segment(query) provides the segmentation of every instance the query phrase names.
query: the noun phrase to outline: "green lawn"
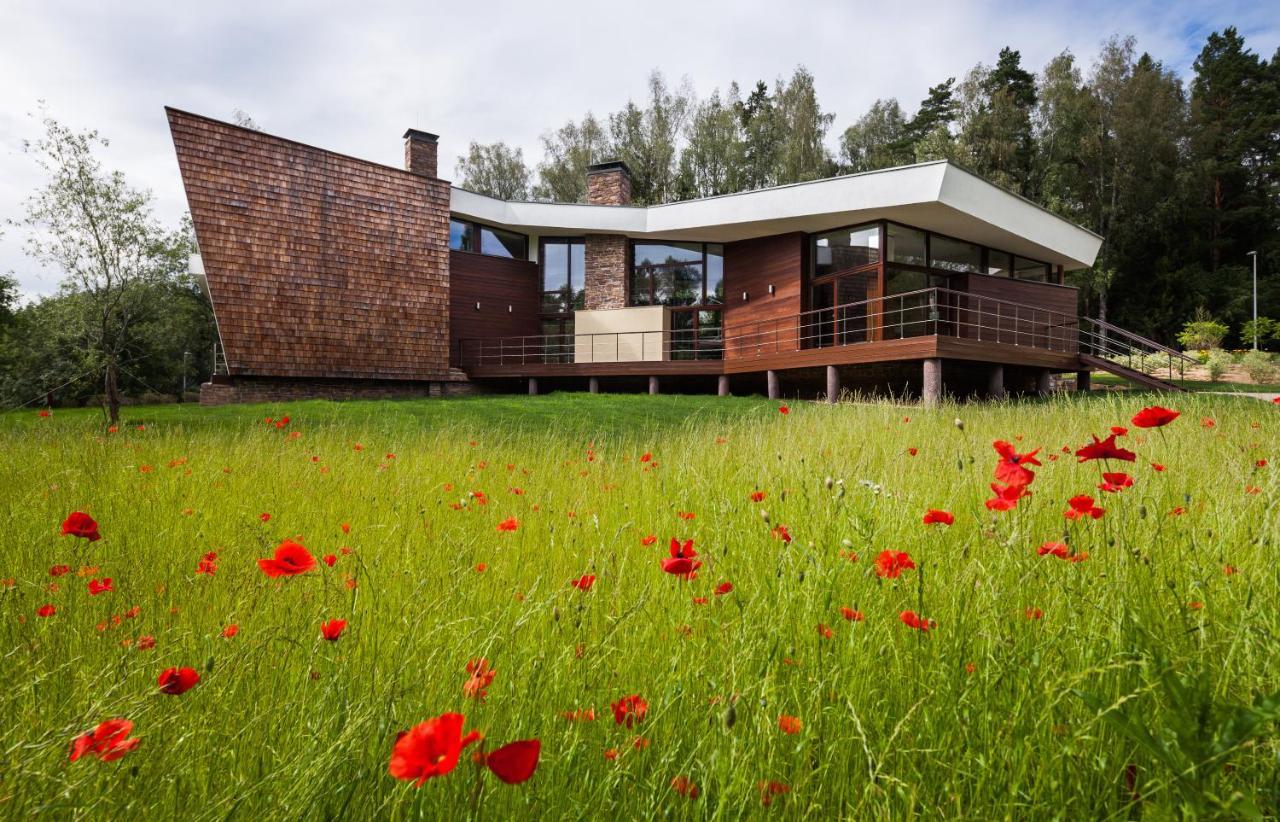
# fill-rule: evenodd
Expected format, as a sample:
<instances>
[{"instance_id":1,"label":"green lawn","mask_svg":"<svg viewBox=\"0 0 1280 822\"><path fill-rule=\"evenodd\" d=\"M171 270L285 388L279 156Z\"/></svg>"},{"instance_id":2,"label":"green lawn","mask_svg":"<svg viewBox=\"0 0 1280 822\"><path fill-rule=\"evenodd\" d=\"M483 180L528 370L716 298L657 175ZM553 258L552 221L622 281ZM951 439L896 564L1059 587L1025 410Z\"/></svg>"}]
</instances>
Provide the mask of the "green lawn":
<instances>
[{"instance_id":1,"label":"green lawn","mask_svg":"<svg viewBox=\"0 0 1280 822\"><path fill-rule=\"evenodd\" d=\"M1280 407L1240 397L1101 394L992 405L792 404L742 398L580 395L269 406L128 408L120 431L108 434L95 410L16 411L0 418L0 816L457 819L717 817L1076 819L1196 814L1233 816L1280 807L1280 575L1277 571ZM387 773L398 733L450 711L484 734L451 771L417 786ZM1097 490L1104 465L1067 454L1158 400L1183 412L1171 425L1118 438L1138 459L1104 467L1133 476L1133 486L1114 494ZM988 511L998 439L1041 452L1029 495L1008 512ZM111 718L129 718L139 745L117 761L67 760L71 740ZM542 742L537 770L527 782L507 786L470 757L525 738ZM334 561L292 578L269 579L258 565L289 538ZM702 566L691 581L662 571L670 538L692 539ZM201 681L183 695L160 693L156 678L172 666L194 668ZM58 535L71 511L89 512L102 529L100 542ZM485 658L495 673L483 701L466 693L468 662ZM1071 522L1062 514L1074 495L1091 494L1105 515ZM648 705L634 726L616 723L610 705L634 694ZM915 566L890 579L876 574L881 551L906 552ZM953 526L922 524L930 507L954 513ZM321 622L348 620L335 642L321 638ZM906 610L936 623L927 633L903 623ZM114 590L91 596L88 583L108 576ZM588 591L569 584L585 574L597 577ZM196 573L208 551L217 573Z\"/></svg>"},{"instance_id":2,"label":"green lawn","mask_svg":"<svg viewBox=\"0 0 1280 822\"><path fill-rule=\"evenodd\" d=\"M1244 393L1254 392L1259 393L1280 393L1280 383L1263 383L1255 384L1232 382L1203 380L1173 379L1173 383L1194 391L1202 391ZM1093 383L1108 386L1121 386L1130 387L1132 384L1122 378L1111 374L1100 372L1094 372L1092 378ZM1166 374L1156 374L1160 379L1166 379Z\"/></svg>"}]
</instances>

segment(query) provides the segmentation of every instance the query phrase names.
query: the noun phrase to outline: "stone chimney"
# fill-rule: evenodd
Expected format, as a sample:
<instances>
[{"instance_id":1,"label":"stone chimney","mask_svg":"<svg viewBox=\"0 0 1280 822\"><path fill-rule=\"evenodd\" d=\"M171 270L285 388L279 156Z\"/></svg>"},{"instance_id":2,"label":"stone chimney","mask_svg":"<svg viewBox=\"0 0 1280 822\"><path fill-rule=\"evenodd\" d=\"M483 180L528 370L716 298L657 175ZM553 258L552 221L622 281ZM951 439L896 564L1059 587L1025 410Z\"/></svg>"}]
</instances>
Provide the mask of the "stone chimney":
<instances>
[{"instance_id":1,"label":"stone chimney","mask_svg":"<svg viewBox=\"0 0 1280 822\"><path fill-rule=\"evenodd\" d=\"M438 135L433 134L409 128L404 134L405 144L405 171L432 179L437 178L438 162Z\"/></svg>"},{"instance_id":2,"label":"stone chimney","mask_svg":"<svg viewBox=\"0 0 1280 822\"><path fill-rule=\"evenodd\" d=\"M629 205L631 201L631 180L629 168L620 160L591 164L587 171L587 203L595 205Z\"/></svg>"}]
</instances>

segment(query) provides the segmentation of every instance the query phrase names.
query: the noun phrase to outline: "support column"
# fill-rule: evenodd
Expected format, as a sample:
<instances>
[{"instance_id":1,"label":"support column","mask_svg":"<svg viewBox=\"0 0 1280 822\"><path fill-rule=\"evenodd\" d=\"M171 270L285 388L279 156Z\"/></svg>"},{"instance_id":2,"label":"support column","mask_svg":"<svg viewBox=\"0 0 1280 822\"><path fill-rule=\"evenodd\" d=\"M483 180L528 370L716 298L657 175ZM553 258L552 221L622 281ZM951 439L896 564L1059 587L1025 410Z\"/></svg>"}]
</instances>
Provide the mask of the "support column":
<instances>
[{"instance_id":1,"label":"support column","mask_svg":"<svg viewBox=\"0 0 1280 822\"><path fill-rule=\"evenodd\" d=\"M538 383L537 378L531 376L528 380L528 394L535 397L538 393Z\"/></svg>"},{"instance_id":2,"label":"support column","mask_svg":"<svg viewBox=\"0 0 1280 822\"><path fill-rule=\"evenodd\" d=\"M942 360L935 358L923 360L923 378L922 403L926 408L935 406L942 400Z\"/></svg>"},{"instance_id":3,"label":"support column","mask_svg":"<svg viewBox=\"0 0 1280 822\"><path fill-rule=\"evenodd\" d=\"M718 396L723 397L730 396L729 375L719 375L718 380Z\"/></svg>"},{"instance_id":4,"label":"support column","mask_svg":"<svg viewBox=\"0 0 1280 822\"><path fill-rule=\"evenodd\" d=\"M767 394L769 399L774 400L779 399L780 395L780 386L777 372L773 370L768 370L766 374L767 382Z\"/></svg>"},{"instance_id":5,"label":"support column","mask_svg":"<svg viewBox=\"0 0 1280 822\"><path fill-rule=\"evenodd\" d=\"M840 378L837 366L827 365L826 370L827 402L833 404L838 401L840 393Z\"/></svg>"},{"instance_id":6,"label":"support column","mask_svg":"<svg viewBox=\"0 0 1280 822\"><path fill-rule=\"evenodd\" d=\"M1049 369L1044 369L1039 372L1037 380L1037 393L1041 396L1047 396L1051 393L1052 387L1052 373Z\"/></svg>"},{"instance_id":7,"label":"support column","mask_svg":"<svg viewBox=\"0 0 1280 822\"><path fill-rule=\"evenodd\" d=\"M589 393L594 394L599 394L599 382L597 377L590 377L588 384Z\"/></svg>"},{"instance_id":8,"label":"support column","mask_svg":"<svg viewBox=\"0 0 1280 822\"><path fill-rule=\"evenodd\" d=\"M1077 372L1076 379L1076 390L1082 392L1087 392L1091 390L1091 371L1087 370L1082 370Z\"/></svg>"},{"instance_id":9,"label":"support column","mask_svg":"<svg viewBox=\"0 0 1280 822\"><path fill-rule=\"evenodd\" d=\"M656 395L660 393L659 388L659 378L656 376L649 376L648 394L652 395Z\"/></svg>"},{"instance_id":10,"label":"support column","mask_svg":"<svg viewBox=\"0 0 1280 822\"><path fill-rule=\"evenodd\" d=\"M1004 365L996 364L991 366L988 385L988 394L991 399L1004 399L1006 395L1004 380Z\"/></svg>"}]
</instances>

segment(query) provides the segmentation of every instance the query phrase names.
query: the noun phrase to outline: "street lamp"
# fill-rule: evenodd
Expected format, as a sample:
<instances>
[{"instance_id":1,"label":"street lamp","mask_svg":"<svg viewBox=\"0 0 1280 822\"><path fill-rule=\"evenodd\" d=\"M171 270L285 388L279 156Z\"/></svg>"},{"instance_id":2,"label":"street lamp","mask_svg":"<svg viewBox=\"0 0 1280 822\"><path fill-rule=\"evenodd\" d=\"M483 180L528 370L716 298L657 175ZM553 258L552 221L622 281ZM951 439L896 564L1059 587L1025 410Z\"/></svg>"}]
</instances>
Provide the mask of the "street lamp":
<instances>
[{"instance_id":1,"label":"street lamp","mask_svg":"<svg viewBox=\"0 0 1280 822\"><path fill-rule=\"evenodd\" d=\"M1257 303L1257 250L1246 253L1246 256L1252 257L1253 276L1252 283L1252 305L1253 327L1253 350L1258 351L1258 326Z\"/></svg>"}]
</instances>

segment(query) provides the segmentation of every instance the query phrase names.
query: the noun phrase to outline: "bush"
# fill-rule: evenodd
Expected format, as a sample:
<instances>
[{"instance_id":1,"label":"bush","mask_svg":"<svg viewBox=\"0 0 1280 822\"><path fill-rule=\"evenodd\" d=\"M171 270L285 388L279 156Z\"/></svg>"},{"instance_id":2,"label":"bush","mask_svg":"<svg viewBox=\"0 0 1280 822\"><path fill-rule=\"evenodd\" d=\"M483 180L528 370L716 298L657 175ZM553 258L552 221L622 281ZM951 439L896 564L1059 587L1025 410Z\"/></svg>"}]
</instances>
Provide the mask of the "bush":
<instances>
[{"instance_id":1,"label":"bush","mask_svg":"<svg viewBox=\"0 0 1280 822\"><path fill-rule=\"evenodd\" d=\"M1178 342L1186 349L1209 350L1218 349L1229 331L1229 327L1206 316L1198 315L1197 319L1185 324L1182 331L1177 335Z\"/></svg>"},{"instance_id":2,"label":"bush","mask_svg":"<svg viewBox=\"0 0 1280 822\"><path fill-rule=\"evenodd\" d=\"M1217 382L1226 372L1229 367L1233 362L1233 357L1227 352L1216 348L1210 351L1206 364L1210 379Z\"/></svg>"},{"instance_id":3,"label":"bush","mask_svg":"<svg viewBox=\"0 0 1280 822\"><path fill-rule=\"evenodd\" d=\"M1262 383L1267 382L1274 376L1275 368L1271 355L1261 351L1249 351L1241 359L1242 364L1251 381L1255 383Z\"/></svg>"},{"instance_id":4,"label":"bush","mask_svg":"<svg viewBox=\"0 0 1280 822\"><path fill-rule=\"evenodd\" d=\"M1257 332L1257 342L1260 348L1264 348L1273 343L1280 342L1280 322L1266 317L1260 317L1256 320ZM1241 346L1252 348L1254 341L1254 334L1255 320L1249 320L1243 324L1241 331Z\"/></svg>"}]
</instances>

